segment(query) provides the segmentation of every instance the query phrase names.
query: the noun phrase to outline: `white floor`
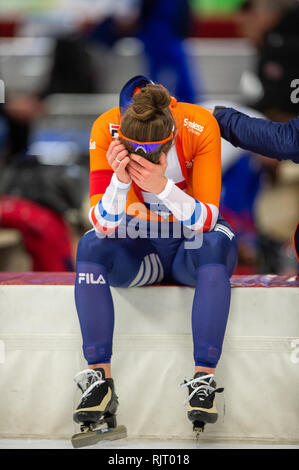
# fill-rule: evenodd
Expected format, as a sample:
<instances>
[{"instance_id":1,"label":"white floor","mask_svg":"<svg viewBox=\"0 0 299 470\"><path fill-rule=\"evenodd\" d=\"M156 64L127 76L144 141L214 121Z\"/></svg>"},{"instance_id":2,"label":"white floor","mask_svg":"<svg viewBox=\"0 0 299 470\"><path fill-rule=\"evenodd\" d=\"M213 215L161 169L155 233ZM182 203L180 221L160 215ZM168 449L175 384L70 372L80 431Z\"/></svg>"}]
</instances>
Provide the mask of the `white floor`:
<instances>
[{"instance_id":1,"label":"white floor","mask_svg":"<svg viewBox=\"0 0 299 470\"><path fill-rule=\"evenodd\" d=\"M129 449L299 449L299 445L274 445L238 442L234 443L209 442L192 440L180 441L132 440L123 439L118 441L97 443L97 445L88 447L88 449L118 449L122 450ZM72 449L71 442L66 440L46 440L24 439L2 439L0 442L0 449Z\"/></svg>"}]
</instances>

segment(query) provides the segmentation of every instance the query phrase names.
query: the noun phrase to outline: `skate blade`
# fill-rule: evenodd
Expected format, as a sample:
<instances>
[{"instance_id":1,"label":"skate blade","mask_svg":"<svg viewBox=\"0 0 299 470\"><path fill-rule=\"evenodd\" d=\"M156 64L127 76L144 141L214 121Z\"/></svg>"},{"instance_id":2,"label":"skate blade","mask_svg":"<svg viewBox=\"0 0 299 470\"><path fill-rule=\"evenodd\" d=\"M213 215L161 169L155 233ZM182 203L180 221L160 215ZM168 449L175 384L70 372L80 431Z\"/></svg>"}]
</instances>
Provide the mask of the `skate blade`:
<instances>
[{"instance_id":1,"label":"skate blade","mask_svg":"<svg viewBox=\"0 0 299 470\"><path fill-rule=\"evenodd\" d=\"M196 422L198 423L194 423L193 431L195 432L195 436L197 440L199 440L201 436L204 431L204 428L206 423L202 422Z\"/></svg>"},{"instance_id":2,"label":"skate blade","mask_svg":"<svg viewBox=\"0 0 299 470\"><path fill-rule=\"evenodd\" d=\"M204 430L203 428L196 428L194 429L196 440L199 440Z\"/></svg>"},{"instance_id":3,"label":"skate blade","mask_svg":"<svg viewBox=\"0 0 299 470\"><path fill-rule=\"evenodd\" d=\"M81 432L72 436L71 441L74 448L79 448L94 445L103 440L107 440L109 441L126 438L127 436L127 430L125 426L121 425L115 428L111 428L92 431Z\"/></svg>"}]
</instances>

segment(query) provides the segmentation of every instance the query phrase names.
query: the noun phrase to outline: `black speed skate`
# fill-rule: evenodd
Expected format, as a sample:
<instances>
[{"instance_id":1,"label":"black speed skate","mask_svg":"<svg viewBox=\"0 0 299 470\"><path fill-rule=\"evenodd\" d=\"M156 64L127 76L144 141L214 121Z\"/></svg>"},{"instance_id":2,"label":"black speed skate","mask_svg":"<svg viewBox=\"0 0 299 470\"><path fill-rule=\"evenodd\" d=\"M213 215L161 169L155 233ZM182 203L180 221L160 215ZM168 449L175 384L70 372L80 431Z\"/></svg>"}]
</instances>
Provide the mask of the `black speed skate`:
<instances>
[{"instance_id":1,"label":"black speed skate","mask_svg":"<svg viewBox=\"0 0 299 470\"><path fill-rule=\"evenodd\" d=\"M115 414L118 406L118 398L115 393L113 379L105 377L104 369L100 368L98 369L88 369L83 371L76 375L74 379L82 393L80 401L73 415L73 420L81 425L80 428L81 432L72 436L72 446L76 448L93 445L102 440L112 440L124 438L127 434L125 426L117 426Z\"/></svg>"},{"instance_id":2,"label":"black speed skate","mask_svg":"<svg viewBox=\"0 0 299 470\"><path fill-rule=\"evenodd\" d=\"M206 423L215 423L219 415L214 402L215 394L223 392L224 388L216 388L216 383L214 380L214 375L203 372L197 372L190 381L185 380L181 387L188 387L189 396L188 396L184 404L188 404L188 408L187 415L189 419L193 424L193 429L196 434L197 439L203 431Z\"/></svg>"}]
</instances>

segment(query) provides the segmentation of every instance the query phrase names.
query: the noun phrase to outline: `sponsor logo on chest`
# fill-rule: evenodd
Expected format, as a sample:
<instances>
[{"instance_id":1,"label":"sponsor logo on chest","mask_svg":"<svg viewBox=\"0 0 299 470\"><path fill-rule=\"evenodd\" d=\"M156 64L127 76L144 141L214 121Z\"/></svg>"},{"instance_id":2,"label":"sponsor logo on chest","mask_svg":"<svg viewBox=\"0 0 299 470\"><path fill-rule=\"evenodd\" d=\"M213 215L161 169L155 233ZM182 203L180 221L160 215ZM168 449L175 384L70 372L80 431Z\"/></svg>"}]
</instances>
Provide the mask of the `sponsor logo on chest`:
<instances>
[{"instance_id":1,"label":"sponsor logo on chest","mask_svg":"<svg viewBox=\"0 0 299 470\"><path fill-rule=\"evenodd\" d=\"M109 125L109 129L110 133L113 138L117 138L118 136L118 130L120 127L120 125L116 124L114 124L110 123Z\"/></svg>"},{"instance_id":2,"label":"sponsor logo on chest","mask_svg":"<svg viewBox=\"0 0 299 470\"><path fill-rule=\"evenodd\" d=\"M201 135L204 130L204 126L201 125L195 122L190 121L188 118L185 118L184 121L184 126L188 128L186 129L190 132L192 132L197 135Z\"/></svg>"}]
</instances>

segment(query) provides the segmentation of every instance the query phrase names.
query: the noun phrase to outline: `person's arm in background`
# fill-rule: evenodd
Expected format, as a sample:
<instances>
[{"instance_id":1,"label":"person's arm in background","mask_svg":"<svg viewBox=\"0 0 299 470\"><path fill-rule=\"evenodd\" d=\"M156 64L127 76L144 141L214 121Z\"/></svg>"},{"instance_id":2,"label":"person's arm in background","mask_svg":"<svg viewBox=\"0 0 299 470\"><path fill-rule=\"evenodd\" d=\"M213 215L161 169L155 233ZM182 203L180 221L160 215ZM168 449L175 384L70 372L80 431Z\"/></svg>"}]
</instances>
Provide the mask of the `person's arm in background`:
<instances>
[{"instance_id":1,"label":"person's arm in background","mask_svg":"<svg viewBox=\"0 0 299 470\"><path fill-rule=\"evenodd\" d=\"M221 136L235 146L272 158L280 160L291 160L296 163L299 163L299 117L291 120L287 123L278 123L262 119L252 118L232 108L216 107L213 113L220 127L221 132Z\"/></svg>"}]
</instances>

